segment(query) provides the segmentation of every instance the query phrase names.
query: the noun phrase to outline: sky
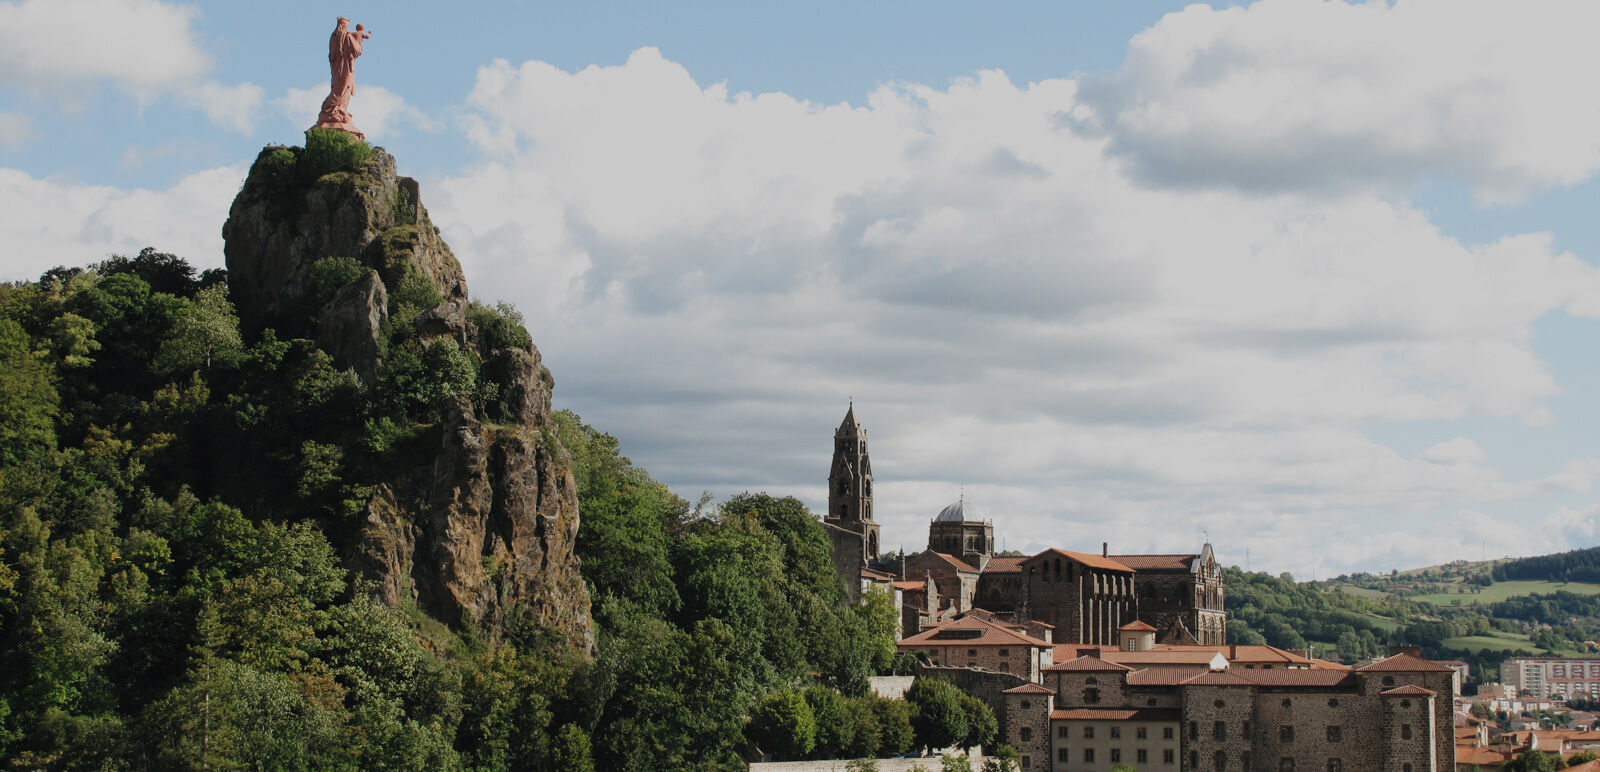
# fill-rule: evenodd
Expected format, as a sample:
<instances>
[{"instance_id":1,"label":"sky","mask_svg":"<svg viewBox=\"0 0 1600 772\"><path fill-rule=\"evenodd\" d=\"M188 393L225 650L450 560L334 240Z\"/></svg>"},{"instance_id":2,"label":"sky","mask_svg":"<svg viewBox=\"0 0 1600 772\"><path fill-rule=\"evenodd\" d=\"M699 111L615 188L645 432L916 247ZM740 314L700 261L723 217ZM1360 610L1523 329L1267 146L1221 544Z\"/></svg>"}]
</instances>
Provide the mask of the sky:
<instances>
[{"instance_id":1,"label":"sky","mask_svg":"<svg viewBox=\"0 0 1600 772\"><path fill-rule=\"evenodd\" d=\"M0 4L0 279L16 280L153 246L205 268L222 266L226 209L262 145L300 143L329 87L325 43L339 13L373 31L356 69L355 123L414 177L478 299L516 304L556 380L555 403L621 440L624 453L687 499L767 490L824 509L832 434L852 401L869 434L884 546L922 550L930 518L960 496L988 514L1005 549L1193 553L1208 538L1223 563L1306 578L1595 546L1600 409L1600 181L1598 5L1590 0L1183 3L1148 2L475 3L454 14L407 2L178 3L154 0L25 0Z\"/></svg>"}]
</instances>

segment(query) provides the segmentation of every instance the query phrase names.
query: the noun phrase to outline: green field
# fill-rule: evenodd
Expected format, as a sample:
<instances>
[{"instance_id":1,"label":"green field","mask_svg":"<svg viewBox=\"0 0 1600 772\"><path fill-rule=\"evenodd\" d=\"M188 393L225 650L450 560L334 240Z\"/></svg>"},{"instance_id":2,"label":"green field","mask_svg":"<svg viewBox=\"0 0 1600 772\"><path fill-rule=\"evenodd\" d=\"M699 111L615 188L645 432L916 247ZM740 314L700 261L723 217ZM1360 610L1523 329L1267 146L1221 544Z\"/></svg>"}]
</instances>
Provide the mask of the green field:
<instances>
[{"instance_id":1,"label":"green field","mask_svg":"<svg viewBox=\"0 0 1600 772\"><path fill-rule=\"evenodd\" d=\"M1539 654L1541 650L1529 641L1529 636L1495 631L1485 635L1468 636L1445 639L1441 644L1444 648L1464 650L1474 652L1485 649L1492 651L1512 653ZM1562 649L1555 652L1558 656L1581 656L1581 653L1573 650Z\"/></svg>"},{"instance_id":2,"label":"green field","mask_svg":"<svg viewBox=\"0 0 1600 772\"><path fill-rule=\"evenodd\" d=\"M1362 614L1370 623L1379 628L1392 632L1400 628L1402 624L1395 620L1373 614Z\"/></svg>"},{"instance_id":3,"label":"green field","mask_svg":"<svg viewBox=\"0 0 1600 772\"><path fill-rule=\"evenodd\" d=\"M1460 605L1484 604L1497 602L1512 597L1538 593L1545 594L1566 591L1581 594L1600 595L1600 584L1573 582L1567 583L1543 581L1507 581L1496 583L1477 592L1455 593L1438 593L1412 597L1408 599L1444 606L1454 605L1452 601L1459 601Z\"/></svg>"},{"instance_id":4,"label":"green field","mask_svg":"<svg viewBox=\"0 0 1600 772\"><path fill-rule=\"evenodd\" d=\"M1384 591L1365 588L1350 584L1340 584L1334 586L1338 591L1356 597L1372 600L1379 600L1386 599L1390 596Z\"/></svg>"}]
</instances>

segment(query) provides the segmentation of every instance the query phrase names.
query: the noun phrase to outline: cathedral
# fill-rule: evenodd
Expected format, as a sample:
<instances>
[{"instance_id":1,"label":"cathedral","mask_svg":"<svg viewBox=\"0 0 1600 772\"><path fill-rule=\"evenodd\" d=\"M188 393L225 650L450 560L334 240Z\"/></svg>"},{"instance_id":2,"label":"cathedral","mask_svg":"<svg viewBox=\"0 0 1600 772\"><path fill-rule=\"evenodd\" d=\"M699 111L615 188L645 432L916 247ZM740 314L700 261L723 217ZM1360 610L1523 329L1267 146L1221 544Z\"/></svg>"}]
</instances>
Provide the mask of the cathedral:
<instances>
[{"instance_id":1,"label":"cathedral","mask_svg":"<svg viewBox=\"0 0 1600 772\"><path fill-rule=\"evenodd\" d=\"M902 626L906 636L949 619L976 612L1012 623L1047 629L1053 642L1119 646L1120 629L1137 622L1153 627L1161 643L1215 645L1227 643L1222 571L1208 542L1195 554L1110 554L1106 544L1098 555L1053 548L1031 556L995 555L994 523L963 496L931 519L926 551L887 559L879 555L880 528L873 518L872 472L866 434L851 405L836 433L829 477L828 511L822 522L831 542L834 565L855 600L864 586L889 585L902 600Z\"/></svg>"}]
</instances>

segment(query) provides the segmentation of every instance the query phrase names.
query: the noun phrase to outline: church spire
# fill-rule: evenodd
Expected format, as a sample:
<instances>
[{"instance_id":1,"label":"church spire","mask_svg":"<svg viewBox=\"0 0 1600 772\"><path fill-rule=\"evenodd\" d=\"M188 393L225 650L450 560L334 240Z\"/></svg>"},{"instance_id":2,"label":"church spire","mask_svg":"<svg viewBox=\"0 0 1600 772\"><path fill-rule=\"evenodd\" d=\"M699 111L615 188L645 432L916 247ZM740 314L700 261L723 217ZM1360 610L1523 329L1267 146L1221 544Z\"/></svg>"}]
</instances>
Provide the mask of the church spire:
<instances>
[{"instance_id":1,"label":"church spire","mask_svg":"<svg viewBox=\"0 0 1600 772\"><path fill-rule=\"evenodd\" d=\"M877 535L878 527L873 518L873 479L866 431L855 416L852 399L846 415L836 431L833 458L830 469L827 520L839 526L859 533L866 539L868 560L875 561L877 557Z\"/></svg>"}]
</instances>

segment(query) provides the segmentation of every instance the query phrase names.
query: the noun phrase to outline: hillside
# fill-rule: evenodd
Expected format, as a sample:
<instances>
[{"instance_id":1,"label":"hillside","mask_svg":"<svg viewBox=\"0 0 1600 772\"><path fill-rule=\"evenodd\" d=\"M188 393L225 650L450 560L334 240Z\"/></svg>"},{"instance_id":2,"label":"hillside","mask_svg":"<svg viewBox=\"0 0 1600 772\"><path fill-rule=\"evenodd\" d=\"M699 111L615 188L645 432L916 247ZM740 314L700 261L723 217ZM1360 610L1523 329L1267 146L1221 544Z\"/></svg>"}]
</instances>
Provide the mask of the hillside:
<instances>
[{"instance_id":1,"label":"hillside","mask_svg":"<svg viewBox=\"0 0 1600 772\"><path fill-rule=\"evenodd\" d=\"M744 493L714 508L692 507L625 458L616 439L551 406L553 382L515 308L478 302L427 213L415 182L397 175L395 158L343 135L309 132L307 147L266 147L256 161L225 225L228 271L197 272L183 259L151 249L0 286L0 662L0 762L21 769L350 769L615 770L740 768L746 718L768 696L797 694L876 717L865 679L892 664L893 609L847 603L819 523L798 501ZM864 718L817 749L902 750L911 737Z\"/></svg>"},{"instance_id":2,"label":"hillside","mask_svg":"<svg viewBox=\"0 0 1600 772\"><path fill-rule=\"evenodd\" d=\"M1462 561L1387 574L1361 574L1320 582L1295 583L1291 579L1229 570L1227 604L1230 615L1230 638L1238 642L1267 642L1287 648L1315 647L1317 655L1352 662L1377 654L1390 644L1421 645L1428 656L1440 659L1462 659L1473 665L1475 683L1497 679L1499 663L1508 656L1550 653L1569 657L1592 652L1600 635L1600 584L1567 580L1590 577L1600 549L1588 549L1548 556L1479 562Z\"/></svg>"}]
</instances>

